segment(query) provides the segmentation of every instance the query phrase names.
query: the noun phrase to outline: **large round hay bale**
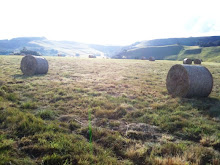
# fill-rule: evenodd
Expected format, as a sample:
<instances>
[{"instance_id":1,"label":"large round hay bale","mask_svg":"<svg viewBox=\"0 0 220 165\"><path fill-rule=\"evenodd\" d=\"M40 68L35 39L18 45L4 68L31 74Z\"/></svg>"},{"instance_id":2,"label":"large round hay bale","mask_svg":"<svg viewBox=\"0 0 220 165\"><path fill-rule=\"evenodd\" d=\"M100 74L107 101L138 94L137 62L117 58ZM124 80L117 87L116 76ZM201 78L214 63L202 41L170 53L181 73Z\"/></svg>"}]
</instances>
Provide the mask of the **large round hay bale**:
<instances>
[{"instance_id":1,"label":"large round hay bale","mask_svg":"<svg viewBox=\"0 0 220 165\"><path fill-rule=\"evenodd\" d=\"M172 66L168 73L166 81L166 86L169 94L173 96L186 97L206 97L211 93L213 86L213 78L211 74L207 68L203 66L197 65L183 65L177 64L173 66Z\"/></svg>"},{"instance_id":2,"label":"large round hay bale","mask_svg":"<svg viewBox=\"0 0 220 165\"><path fill-rule=\"evenodd\" d=\"M42 74L46 74L48 71L48 62L45 58L37 56L27 55L29 56L26 56L22 58L20 67L24 75L28 75L31 76L29 75Z\"/></svg>"},{"instance_id":3,"label":"large round hay bale","mask_svg":"<svg viewBox=\"0 0 220 165\"><path fill-rule=\"evenodd\" d=\"M183 64L192 64L192 60L187 58L186 57L183 61Z\"/></svg>"},{"instance_id":4,"label":"large round hay bale","mask_svg":"<svg viewBox=\"0 0 220 165\"><path fill-rule=\"evenodd\" d=\"M155 61L155 58L153 57L149 57L149 61Z\"/></svg>"},{"instance_id":5,"label":"large round hay bale","mask_svg":"<svg viewBox=\"0 0 220 165\"><path fill-rule=\"evenodd\" d=\"M203 60L199 59L194 59L194 64L201 64L201 61Z\"/></svg>"}]
</instances>

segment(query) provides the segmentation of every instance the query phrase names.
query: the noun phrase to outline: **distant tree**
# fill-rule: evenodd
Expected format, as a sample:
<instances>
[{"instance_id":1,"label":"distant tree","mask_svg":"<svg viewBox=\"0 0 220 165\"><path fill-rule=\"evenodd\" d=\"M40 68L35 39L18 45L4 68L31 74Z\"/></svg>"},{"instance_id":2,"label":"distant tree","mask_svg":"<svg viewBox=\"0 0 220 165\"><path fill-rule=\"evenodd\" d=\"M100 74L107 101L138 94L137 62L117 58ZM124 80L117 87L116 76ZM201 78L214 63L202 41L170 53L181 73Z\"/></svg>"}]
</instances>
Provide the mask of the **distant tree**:
<instances>
[{"instance_id":1,"label":"distant tree","mask_svg":"<svg viewBox=\"0 0 220 165\"><path fill-rule=\"evenodd\" d=\"M216 46L220 46L220 40L219 40L215 42Z\"/></svg>"},{"instance_id":2,"label":"distant tree","mask_svg":"<svg viewBox=\"0 0 220 165\"><path fill-rule=\"evenodd\" d=\"M22 51L27 51L27 48L25 47L23 47Z\"/></svg>"},{"instance_id":3,"label":"distant tree","mask_svg":"<svg viewBox=\"0 0 220 165\"><path fill-rule=\"evenodd\" d=\"M41 56L40 55L37 51L28 50L25 46L20 52L20 54L29 55Z\"/></svg>"},{"instance_id":4,"label":"distant tree","mask_svg":"<svg viewBox=\"0 0 220 165\"><path fill-rule=\"evenodd\" d=\"M210 42L200 42L199 45L201 47L209 47L216 46L220 46L220 40L214 42L208 41Z\"/></svg>"}]
</instances>

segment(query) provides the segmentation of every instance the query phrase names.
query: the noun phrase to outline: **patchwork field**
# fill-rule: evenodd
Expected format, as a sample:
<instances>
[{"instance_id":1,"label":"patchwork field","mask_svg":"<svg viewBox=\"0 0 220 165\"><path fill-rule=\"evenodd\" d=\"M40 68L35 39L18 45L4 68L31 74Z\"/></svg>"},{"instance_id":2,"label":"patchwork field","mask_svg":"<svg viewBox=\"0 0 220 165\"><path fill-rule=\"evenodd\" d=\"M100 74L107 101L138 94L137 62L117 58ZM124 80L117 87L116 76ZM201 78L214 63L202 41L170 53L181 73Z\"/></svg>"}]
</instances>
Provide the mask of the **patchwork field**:
<instances>
[{"instance_id":1,"label":"patchwork field","mask_svg":"<svg viewBox=\"0 0 220 165\"><path fill-rule=\"evenodd\" d=\"M22 57L10 56L0 56L0 164L42 164L46 165L95 164L135 164L140 165L144 164L169 165L179 164L185 165L189 164L200 165L207 164L220 165L220 64L205 62L201 64L208 68L213 75L214 85L211 95L207 98L194 98L190 99L172 98L166 91L166 76L171 66L182 62L172 61L157 61L153 62L144 60L83 59L56 57L46 57L49 63L49 74L28 77L23 75L20 69L20 62Z\"/></svg>"}]
</instances>

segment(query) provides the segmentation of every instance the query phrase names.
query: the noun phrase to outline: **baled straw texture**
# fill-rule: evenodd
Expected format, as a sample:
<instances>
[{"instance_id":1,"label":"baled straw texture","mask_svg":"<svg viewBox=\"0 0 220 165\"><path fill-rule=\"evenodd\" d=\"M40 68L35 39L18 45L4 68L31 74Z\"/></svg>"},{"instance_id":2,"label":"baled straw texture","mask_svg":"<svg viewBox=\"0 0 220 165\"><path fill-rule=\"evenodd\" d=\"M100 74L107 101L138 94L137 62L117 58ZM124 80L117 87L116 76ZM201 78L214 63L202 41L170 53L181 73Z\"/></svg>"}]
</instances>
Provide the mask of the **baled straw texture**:
<instances>
[{"instance_id":1,"label":"baled straw texture","mask_svg":"<svg viewBox=\"0 0 220 165\"><path fill-rule=\"evenodd\" d=\"M195 65L181 65L177 64L173 66L172 66L168 73L166 81L166 86L169 94L173 96L184 97L206 97L211 93L213 86L213 78L211 74L207 68L203 66Z\"/></svg>"},{"instance_id":2,"label":"baled straw texture","mask_svg":"<svg viewBox=\"0 0 220 165\"><path fill-rule=\"evenodd\" d=\"M187 58L186 57L183 61L183 64L192 64L192 60Z\"/></svg>"},{"instance_id":3,"label":"baled straw texture","mask_svg":"<svg viewBox=\"0 0 220 165\"><path fill-rule=\"evenodd\" d=\"M201 59L195 59L194 62L194 64L201 64Z\"/></svg>"},{"instance_id":4,"label":"baled straw texture","mask_svg":"<svg viewBox=\"0 0 220 165\"><path fill-rule=\"evenodd\" d=\"M155 61L155 58L153 57L149 57L149 61Z\"/></svg>"},{"instance_id":5,"label":"baled straw texture","mask_svg":"<svg viewBox=\"0 0 220 165\"><path fill-rule=\"evenodd\" d=\"M33 56L29 55L24 57L23 56L20 67L24 75L29 75L27 76L38 74L46 74L48 71L48 62L45 58L37 56Z\"/></svg>"}]
</instances>

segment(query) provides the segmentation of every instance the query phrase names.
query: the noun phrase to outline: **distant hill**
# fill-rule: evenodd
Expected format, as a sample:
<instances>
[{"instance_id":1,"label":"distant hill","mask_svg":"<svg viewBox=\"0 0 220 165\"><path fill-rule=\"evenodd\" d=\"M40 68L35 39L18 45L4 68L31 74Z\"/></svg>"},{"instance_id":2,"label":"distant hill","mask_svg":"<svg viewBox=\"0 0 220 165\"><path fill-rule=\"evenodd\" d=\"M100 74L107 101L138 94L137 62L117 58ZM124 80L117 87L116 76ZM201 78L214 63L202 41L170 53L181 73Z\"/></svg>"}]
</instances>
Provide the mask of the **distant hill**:
<instances>
[{"instance_id":1,"label":"distant hill","mask_svg":"<svg viewBox=\"0 0 220 165\"><path fill-rule=\"evenodd\" d=\"M156 59L159 60L165 59L168 56L173 55L177 55L183 48L183 46L175 45L170 45L168 46L153 46L136 48L125 50L117 55L116 58L120 58L125 57L129 59L141 59L142 57L146 57L147 59L152 56Z\"/></svg>"},{"instance_id":2,"label":"distant hill","mask_svg":"<svg viewBox=\"0 0 220 165\"><path fill-rule=\"evenodd\" d=\"M120 59L122 58L133 59L140 59L145 57L147 59L152 56L157 60L164 60L162 59L171 60L181 60L187 57L190 58L200 58L207 61L220 62L220 36L212 36L208 37L201 37L179 38L157 39L153 40L137 42L129 46L123 48L121 52L120 52L112 58L116 58Z\"/></svg>"},{"instance_id":3,"label":"distant hill","mask_svg":"<svg viewBox=\"0 0 220 165\"><path fill-rule=\"evenodd\" d=\"M6 55L11 53L20 51L24 47L25 47L29 50L37 51L38 52L43 55L50 56L57 56L57 54L62 54L67 56L84 57L88 57L88 55L94 55L98 57L110 57L116 54L121 51L122 46L105 46L101 45L87 44L70 41L53 41L49 40L44 37L19 37L21 38L16 38L9 40L0 40L0 54L2 55Z\"/></svg>"},{"instance_id":4,"label":"distant hill","mask_svg":"<svg viewBox=\"0 0 220 165\"><path fill-rule=\"evenodd\" d=\"M161 39L157 39L145 41L138 42L134 45L132 46L139 47L153 46L157 46L174 45L176 44L181 45L190 46L194 46L198 45L202 43L206 43L220 41L220 36L209 36L207 37L197 37L181 38L171 38Z\"/></svg>"},{"instance_id":5,"label":"distant hill","mask_svg":"<svg viewBox=\"0 0 220 165\"><path fill-rule=\"evenodd\" d=\"M6 55L14 53L21 51L24 47L32 51L36 51L43 55L48 56L56 56L59 54L62 56L85 57L92 55L96 56L97 58L101 58L105 57L121 59L121 58L134 59L148 58L152 56L157 60L181 60L186 57L193 58L201 58L207 61L220 62L220 36L210 36L208 37L199 37L181 38L177 38L157 39L145 41L136 42L130 45L126 46L111 46L92 44L88 44L71 41L57 41L49 40L44 37L24 37L16 38L9 40L0 40L0 55Z\"/></svg>"}]
</instances>

